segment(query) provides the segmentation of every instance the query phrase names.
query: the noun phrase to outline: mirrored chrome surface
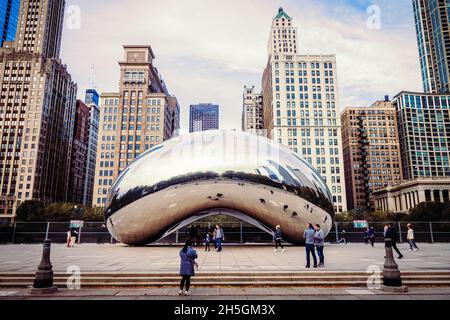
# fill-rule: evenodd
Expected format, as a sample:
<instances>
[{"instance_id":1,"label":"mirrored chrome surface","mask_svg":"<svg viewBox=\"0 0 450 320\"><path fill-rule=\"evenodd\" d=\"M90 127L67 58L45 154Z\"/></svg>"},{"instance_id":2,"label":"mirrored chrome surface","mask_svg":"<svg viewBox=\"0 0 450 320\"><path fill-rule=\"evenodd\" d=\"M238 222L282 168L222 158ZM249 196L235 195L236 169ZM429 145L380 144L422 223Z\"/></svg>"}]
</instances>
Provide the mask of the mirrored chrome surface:
<instances>
[{"instance_id":1,"label":"mirrored chrome surface","mask_svg":"<svg viewBox=\"0 0 450 320\"><path fill-rule=\"evenodd\" d=\"M286 147L265 138L241 132L227 131L208 131L181 136L168 141L148 151L135 160L119 177L111 189L105 216L109 232L120 242L131 245L141 245L153 242L186 225L218 212L236 216L251 222L264 230L273 230L277 224L282 227L285 240L294 244L303 244L303 231L306 223L320 224L327 234L331 229L334 213L331 193L317 172L301 157Z\"/></svg>"}]
</instances>

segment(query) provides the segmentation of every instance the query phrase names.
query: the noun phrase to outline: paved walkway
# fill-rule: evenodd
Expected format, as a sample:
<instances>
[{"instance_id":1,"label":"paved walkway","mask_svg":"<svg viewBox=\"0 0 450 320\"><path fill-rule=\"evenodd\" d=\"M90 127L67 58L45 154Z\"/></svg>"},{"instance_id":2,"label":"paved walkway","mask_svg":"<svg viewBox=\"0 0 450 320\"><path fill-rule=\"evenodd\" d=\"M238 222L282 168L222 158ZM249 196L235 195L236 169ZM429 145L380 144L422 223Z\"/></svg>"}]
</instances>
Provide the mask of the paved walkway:
<instances>
[{"instance_id":1,"label":"paved walkway","mask_svg":"<svg viewBox=\"0 0 450 320\"><path fill-rule=\"evenodd\" d=\"M128 247L121 245L83 245L72 248L67 248L63 245L52 245L51 258L54 271L59 272L66 272L68 266L76 265L80 267L82 272L179 272L179 247ZM222 253L211 252L206 253L198 247L200 272L267 271L296 271L305 270L305 259L304 248L298 247L288 247L285 253L273 253L273 248L264 246L250 247L225 247ZM328 245L325 250L326 258L326 266L325 271L366 271L369 266L377 265L381 267L384 262L384 248L382 244L378 244L375 248L361 244L351 244L347 245ZM400 249L405 255L404 259L398 261L401 271L419 271L450 270L450 244L419 244L421 251L413 253L409 251L407 244L400 244ZM42 252L42 245L2 245L0 249L0 272L35 272L41 258Z\"/></svg>"},{"instance_id":2,"label":"paved walkway","mask_svg":"<svg viewBox=\"0 0 450 320\"><path fill-rule=\"evenodd\" d=\"M396 294L373 290L349 288L297 288L293 287L275 288L213 288L193 287L191 291L193 295L188 297L178 295L178 290L174 288L144 289L123 289L71 290L63 289L52 295L40 296L31 296L26 289L18 289L0 290L0 300L27 300L42 299L47 300L51 299L62 300L84 300L89 299L94 300L98 299L105 300L178 300L182 301L193 300L298 300L426 300L450 300L450 288L410 288L409 292L405 294Z\"/></svg>"}]
</instances>

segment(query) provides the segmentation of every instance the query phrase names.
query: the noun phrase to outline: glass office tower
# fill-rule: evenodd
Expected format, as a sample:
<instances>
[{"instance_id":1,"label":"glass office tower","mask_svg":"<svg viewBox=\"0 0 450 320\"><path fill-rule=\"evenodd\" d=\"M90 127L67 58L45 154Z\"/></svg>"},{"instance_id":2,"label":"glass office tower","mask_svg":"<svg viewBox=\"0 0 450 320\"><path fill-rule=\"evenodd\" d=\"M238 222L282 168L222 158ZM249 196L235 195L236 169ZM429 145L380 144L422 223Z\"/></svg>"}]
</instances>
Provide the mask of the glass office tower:
<instances>
[{"instance_id":1,"label":"glass office tower","mask_svg":"<svg viewBox=\"0 0 450 320\"><path fill-rule=\"evenodd\" d=\"M16 33L17 27L18 19L20 4L20 0L2 0L0 4L0 47L3 47L3 42L8 41L14 41Z\"/></svg>"},{"instance_id":2,"label":"glass office tower","mask_svg":"<svg viewBox=\"0 0 450 320\"><path fill-rule=\"evenodd\" d=\"M450 93L449 74L450 36L449 28L450 2L447 0L436 0L432 1L426 0L413 0L413 5L414 11L419 52L423 82L425 92L434 93Z\"/></svg>"}]
</instances>

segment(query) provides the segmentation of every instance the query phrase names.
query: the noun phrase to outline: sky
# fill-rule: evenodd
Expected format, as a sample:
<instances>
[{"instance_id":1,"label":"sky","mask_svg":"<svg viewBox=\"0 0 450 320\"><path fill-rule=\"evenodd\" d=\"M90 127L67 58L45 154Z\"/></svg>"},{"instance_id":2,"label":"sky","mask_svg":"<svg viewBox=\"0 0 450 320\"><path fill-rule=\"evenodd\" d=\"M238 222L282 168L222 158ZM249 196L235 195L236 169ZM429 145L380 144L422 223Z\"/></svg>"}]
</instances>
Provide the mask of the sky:
<instances>
[{"instance_id":1,"label":"sky","mask_svg":"<svg viewBox=\"0 0 450 320\"><path fill-rule=\"evenodd\" d=\"M421 91L422 87L412 5L412 0L188 0L67 0L61 57L78 85L78 97L84 99L84 92L92 79L98 92L117 92L119 83L119 61L123 60L123 44L150 44L156 56L155 65L163 77L171 93L178 98L181 108L181 133L188 131L189 105L199 103L218 103L221 109L220 120L221 129L241 129L242 99L244 85L253 86L260 90L263 70L267 63L267 45L272 20L281 6L292 17L299 31L299 54L336 54L341 110L348 106L369 106L386 95L393 96L402 90Z\"/></svg>"}]
</instances>

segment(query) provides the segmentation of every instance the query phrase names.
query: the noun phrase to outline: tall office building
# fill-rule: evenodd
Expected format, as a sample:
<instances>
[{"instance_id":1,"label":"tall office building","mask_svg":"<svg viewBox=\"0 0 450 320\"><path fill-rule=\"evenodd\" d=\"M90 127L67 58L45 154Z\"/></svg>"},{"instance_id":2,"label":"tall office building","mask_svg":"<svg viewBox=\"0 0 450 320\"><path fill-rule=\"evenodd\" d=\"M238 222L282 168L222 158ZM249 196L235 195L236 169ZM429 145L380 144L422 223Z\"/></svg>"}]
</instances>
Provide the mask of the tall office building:
<instances>
[{"instance_id":1,"label":"tall office building","mask_svg":"<svg viewBox=\"0 0 450 320\"><path fill-rule=\"evenodd\" d=\"M345 191L344 172L342 153L342 143L336 63L335 55L297 55L297 30L292 19L280 8L278 15L274 18L270 34L268 62L263 74L262 85L264 123L263 127L269 137L287 146L304 157L313 165L326 181L333 195L336 212L342 212L347 210Z\"/></svg>"},{"instance_id":2,"label":"tall office building","mask_svg":"<svg viewBox=\"0 0 450 320\"><path fill-rule=\"evenodd\" d=\"M179 128L179 106L176 98L170 95L164 81L154 65L155 56L150 46L124 46L124 61L119 62L121 73L119 93L103 93L100 97L100 119L93 201L93 205L102 206L106 203L109 190L113 182L120 174L134 159L153 147L174 136Z\"/></svg>"},{"instance_id":3,"label":"tall office building","mask_svg":"<svg viewBox=\"0 0 450 320\"><path fill-rule=\"evenodd\" d=\"M402 176L399 141L396 112L390 101L386 97L385 101L378 101L369 107L347 107L341 115L342 127L343 153L348 210L361 209L371 211L375 210L373 192L385 188L398 185L402 182Z\"/></svg>"},{"instance_id":4,"label":"tall office building","mask_svg":"<svg viewBox=\"0 0 450 320\"><path fill-rule=\"evenodd\" d=\"M249 87L245 86L243 96L243 103L242 126L242 131L252 133L258 135L263 135L263 111L262 94L255 92L255 86Z\"/></svg>"},{"instance_id":5,"label":"tall office building","mask_svg":"<svg viewBox=\"0 0 450 320\"><path fill-rule=\"evenodd\" d=\"M88 106L80 100L76 100L76 108L71 157L71 162L68 193L68 201L72 203L83 204L84 189L86 180L86 169L88 152L87 150L89 139L89 126L90 110Z\"/></svg>"},{"instance_id":6,"label":"tall office building","mask_svg":"<svg viewBox=\"0 0 450 320\"><path fill-rule=\"evenodd\" d=\"M450 94L444 95L424 93L407 92L403 91L396 96L392 102L397 111L403 173L404 179L409 180L421 178L441 178L450 177Z\"/></svg>"},{"instance_id":7,"label":"tall office building","mask_svg":"<svg viewBox=\"0 0 450 320\"><path fill-rule=\"evenodd\" d=\"M413 0L413 4L415 19L417 37L424 91L430 93L450 93L450 85L449 81L450 75L450 33L449 28L450 2L446 0Z\"/></svg>"},{"instance_id":8,"label":"tall office building","mask_svg":"<svg viewBox=\"0 0 450 320\"><path fill-rule=\"evenodd\" d=\"M68 186L77 88L66 68L61 62L59 57L65 2L64 0L40 0L26 1L21 2L17 36L14 43L6 43L0 50L0 136L2 143L0 154L0 221L8 222L13 219L17 205L26 200L35 199L48 203L67 200Z\"/></svg>"},{"instance_id":9,"label":"tall office building","mask_svg":"<svg viewBox=\"0 0 450 320\"><path fill-rule=\"evenodd\" d=\"M100 99L99 95L95 89L87 89L85 97L85 103L89 110L89 125L88 129L89 133L88 138L87 151L86 168L83 192L83 205L87 206L91 206L93 198L95 176L95 172L97 153L98 136L100 116L100 110L99 103Z\"/></svg>"},{"instance_id":10,"label":"tall office building","mask_svg":"<svg viewBox=\"0 0 450 320\"><path fill-rule=\"evenodd\" d=\"M2 47L4 42L10 42L14 41L16 34L17 27L19 15L20 4L20 0L2 0L0 4L0 47Z\"/></svg>"},{"instance_id":11,"label":"tall office building","mask_svg":"<svg viewBox=\"0 0 450 320\"><path fill-rule=\"evenodd\" d=\"M191 133L196 132L212 130L219 130L219 106L212 104L198 104L196 105L191 105L190 110L189 129Z\"/></svg>"}]
</instances>

